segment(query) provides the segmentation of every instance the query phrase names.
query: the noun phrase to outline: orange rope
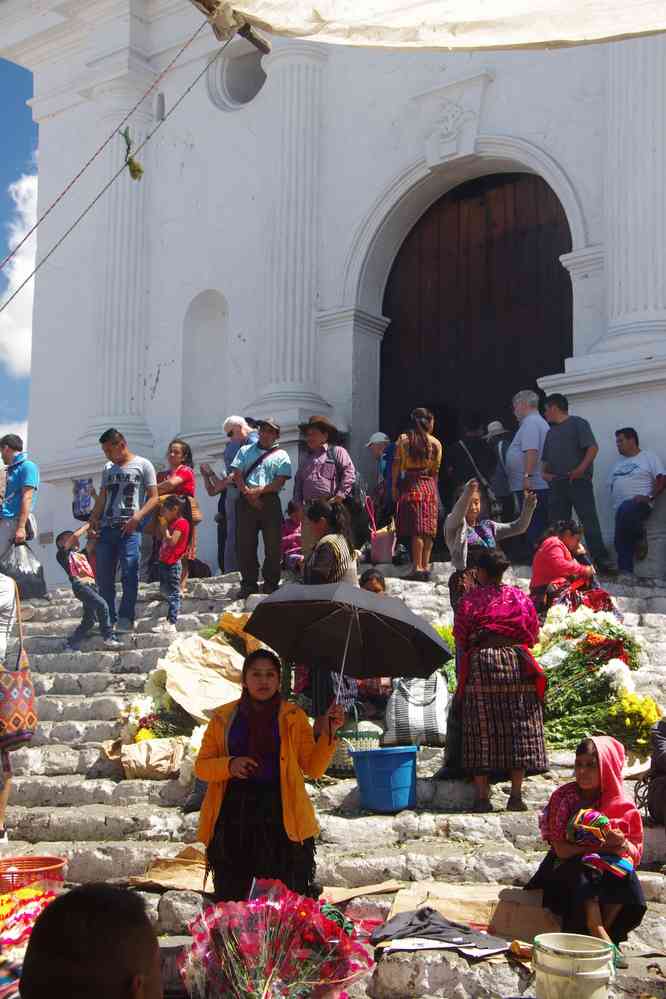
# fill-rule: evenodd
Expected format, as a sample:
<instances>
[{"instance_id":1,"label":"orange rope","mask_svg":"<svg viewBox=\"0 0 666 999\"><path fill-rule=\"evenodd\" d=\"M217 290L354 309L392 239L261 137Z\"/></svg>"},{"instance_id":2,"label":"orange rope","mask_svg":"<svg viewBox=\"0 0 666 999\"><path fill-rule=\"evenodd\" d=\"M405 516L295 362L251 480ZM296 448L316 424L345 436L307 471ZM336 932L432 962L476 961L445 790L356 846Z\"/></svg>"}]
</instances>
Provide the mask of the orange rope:
<instances>
[{"instance_id":1,"label":"orange rope","mask_svg":"<svg viewBox=\"0 0 666 999\"><path fill-rule=\"evenodd\" d=\"M194 41L202 30L209 24L205 19L189 40L185 43L174 57L132 108L127 113L118 126L106 139L71 180L14 248L7 255L0 263L0 271L5 267L56 206L70 190L116 135L118 130L124 125L159 84L173 67L180 57Z\"/></svg>"},{"instance_id":2,"label":"orange rope","mask_svg":"<svg viewBox=\"0 0 666 999\"><path fill-rule=\"evenodd\" d=\"M120 168L50 249L38 262L30 274L16 289L13 293L0 307L0 314L4 311L25 286L29 283L43 265L59 247L67 237L90 211L123 172L127 171L127 166L124 162ZM211 66L220 56L232 40L232 35L212 58L208 60L202 71L195 78L170 109L163 119L159 121L153 129L136 149L132 155L136 156L142 150L190 92Z\"/></svg>"}]
</instances>

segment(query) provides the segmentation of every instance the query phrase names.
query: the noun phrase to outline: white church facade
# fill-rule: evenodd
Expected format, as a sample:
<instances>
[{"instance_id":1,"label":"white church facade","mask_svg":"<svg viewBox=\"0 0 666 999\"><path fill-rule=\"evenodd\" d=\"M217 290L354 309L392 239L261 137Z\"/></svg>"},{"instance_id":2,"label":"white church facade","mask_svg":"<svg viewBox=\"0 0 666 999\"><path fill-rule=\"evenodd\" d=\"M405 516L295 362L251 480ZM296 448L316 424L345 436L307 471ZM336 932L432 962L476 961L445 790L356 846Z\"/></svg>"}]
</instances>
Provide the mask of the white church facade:
<instances>
[{"instance_id":1,"label":"white church facade","mask_svg":"<svg viewBox=\"0 0 666 999\"><path fill-rule=\"evenodd\" d=\"M354 458L367 461L364 444L373 431L399 432L414 404L433 406L444 443L458 436L465 413L508 420L512 393L533 386L568 395L573 412L590 419L601 446L595 474L601 518L611 533L605 479L615 455L613 430L635 425L644 447L666 455L666 36L546 51L458 53L363 50L278 39L263 58L241 38L233 41L171 115L170 109L221 46L206 27L127 123L137 145L165 115L170 115L138 158L146 171L141 181L120 176L37 275L35 291L29 445L46 485L38 506L42 555L54 581L52 534L71 522L72 479L100 472L103 459L96 439L109 425L123 429L133 450L159 462L171 437L180 434L192 444L197 462L218 460L225 444L221 421L230 413L276 417L295 457L299 423L314 413L327 413L346 433ZM0 2L0 54L34 71L33 114L40 127L39 208L43 212L126 115L195 30L201 17L188 3L171 0L97 0L84 4ZM39 229L38 257L45 253L123 163L124 143L115 135ZM214 502L205 497L201 556L215 564Z\"/></svg>"}]
</instances>

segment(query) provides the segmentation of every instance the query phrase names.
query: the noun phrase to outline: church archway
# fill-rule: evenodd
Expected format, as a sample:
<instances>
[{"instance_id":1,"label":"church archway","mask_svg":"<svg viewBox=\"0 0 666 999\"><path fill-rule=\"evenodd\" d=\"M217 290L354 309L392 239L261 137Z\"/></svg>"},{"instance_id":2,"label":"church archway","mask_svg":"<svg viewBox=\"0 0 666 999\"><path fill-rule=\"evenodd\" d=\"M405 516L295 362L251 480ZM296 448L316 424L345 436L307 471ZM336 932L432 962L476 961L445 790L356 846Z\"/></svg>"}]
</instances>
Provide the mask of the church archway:
<instances>
[{"instance_id":1,"label":"church archway","mask_svg":"<svg viewBox=\"0 0 666 999\"><path fill-rule=\"evenodd\" d=\"M226 397L227 338L228 307L225 297L218 291L211 289L199 293L189 304L183 323L182 354L182 393L181 432L208 430L212 427L219 429L224 416L223 409Z\"/></svg>"},{"instance_id":2,"label":"church archway","mask_svg":"<svg viewBox=\"0 0 666 999\"><path fill-rule=\"evenodd\" d=\"M565 359L573 354L572 292L570 278L558 258L571 250L571 232L561 203L543 178L529 173L496 173L463 183L449 191L430 206L410 231L396 255L385 290L382 312L390 321L381 348L380 427L392 436L402 430L414 405L428 405L437 415L437 434L445 443L459 438L463 414L476 410L486 422L497 417L512 427L511 397L519 388L536 387L537 377L562 371Z\"/></svg>"}]
</instances>

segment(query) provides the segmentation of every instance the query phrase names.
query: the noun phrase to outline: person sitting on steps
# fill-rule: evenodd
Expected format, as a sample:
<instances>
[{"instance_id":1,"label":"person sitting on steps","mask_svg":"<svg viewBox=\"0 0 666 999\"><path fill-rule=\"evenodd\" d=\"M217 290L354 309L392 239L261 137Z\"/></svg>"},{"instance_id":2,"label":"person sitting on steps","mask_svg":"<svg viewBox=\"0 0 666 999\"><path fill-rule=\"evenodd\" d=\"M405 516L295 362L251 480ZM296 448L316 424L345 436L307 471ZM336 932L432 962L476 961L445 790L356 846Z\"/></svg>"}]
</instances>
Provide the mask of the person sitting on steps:
<instances>
[{"instance_id":1,"label":"person sitting on steps","mask_svg":"<svg viewBox=\"0 0 666 999\"><path fill-rule=\"evenodd\" d=\"M640 815L625 793L622 780L625 754L623 745L612 737L597 736L583 740L576 749L574 781L560 786L551 796L540 818L541 833L550 850L526 889L543 889L543 905L561 918L563 933L589 934L614 945L616 967L628 967L617 946L641 923L647 909L641 884L634 870L621 877L609 869L602 870L585 862L591 849L589 845L577 845L571 821L581 809L593 809L609 820L602 842L594 849L599 853L619 858L628 857L634 869L640 863L643 847L643 827Z\"/></svg>"}]
</instances>

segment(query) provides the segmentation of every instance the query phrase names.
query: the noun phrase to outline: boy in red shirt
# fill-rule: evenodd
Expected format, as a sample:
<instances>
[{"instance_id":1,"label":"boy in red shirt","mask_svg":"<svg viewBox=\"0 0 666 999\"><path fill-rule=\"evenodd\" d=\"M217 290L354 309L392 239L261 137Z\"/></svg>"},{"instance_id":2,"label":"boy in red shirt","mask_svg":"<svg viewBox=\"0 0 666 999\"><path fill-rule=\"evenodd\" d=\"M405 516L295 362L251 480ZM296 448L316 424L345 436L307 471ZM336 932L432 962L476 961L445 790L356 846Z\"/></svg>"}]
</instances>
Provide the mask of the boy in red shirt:
<instances>
[{"instance_id":1,"label":"boy in red shirt","mask_svg":"<svg viewBox=\"0 0 666 999\"><path fill-rule=\"evenodd\" d=\"M172 495L166 497L162 505L161 515L164 522L163 537L159 555L159 567L160 589L168 604L167 619L151 630L156 633L176 635L176 624L181 603L182 558L188 547L192 526L192 516L190 503L187 496Z\"/></svg>"}]
</instances>

